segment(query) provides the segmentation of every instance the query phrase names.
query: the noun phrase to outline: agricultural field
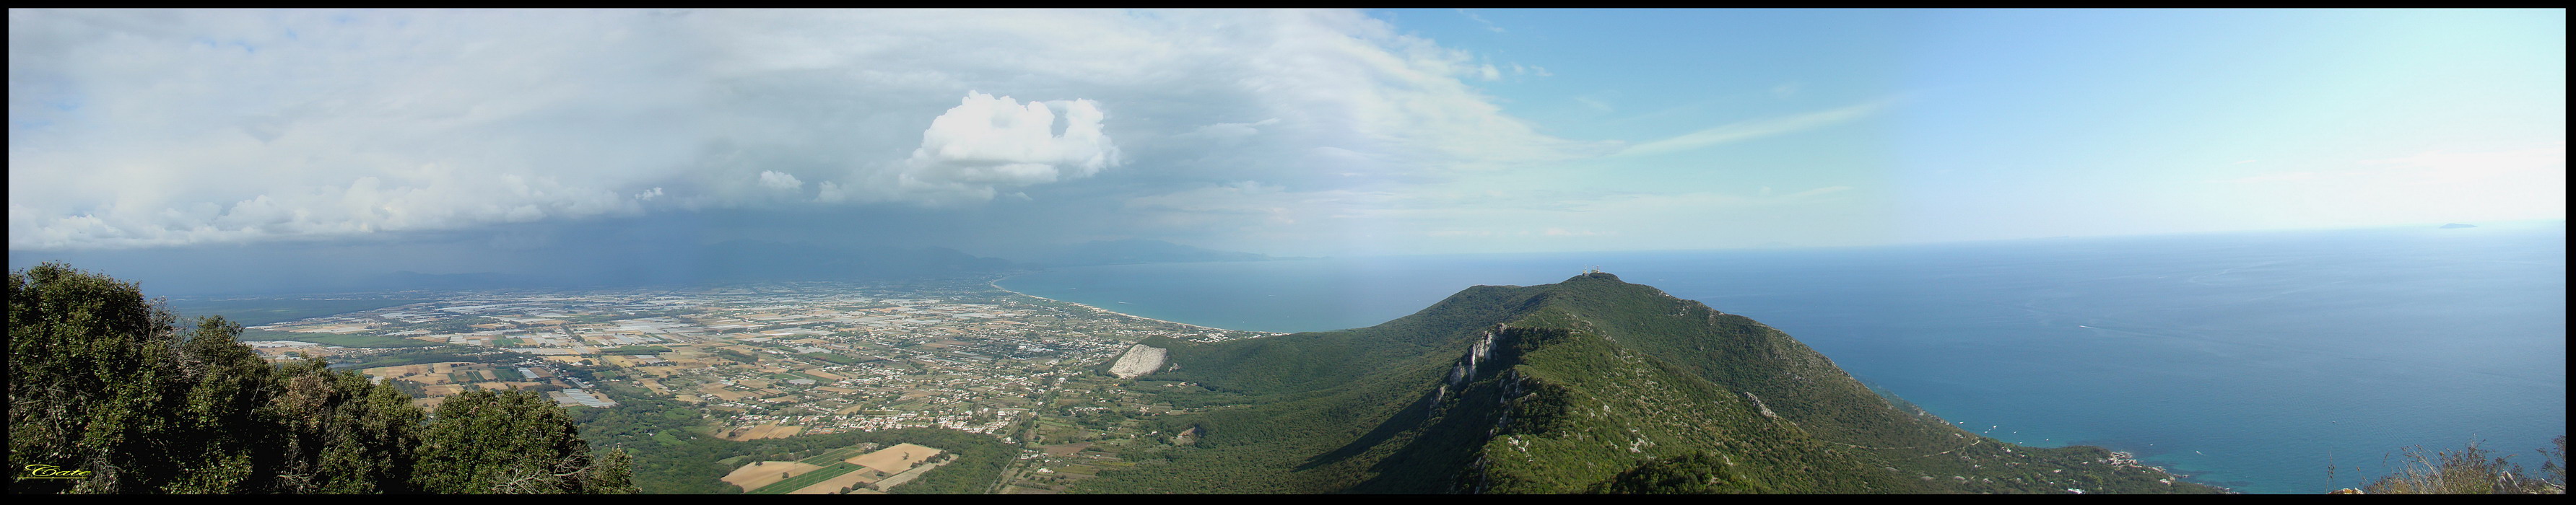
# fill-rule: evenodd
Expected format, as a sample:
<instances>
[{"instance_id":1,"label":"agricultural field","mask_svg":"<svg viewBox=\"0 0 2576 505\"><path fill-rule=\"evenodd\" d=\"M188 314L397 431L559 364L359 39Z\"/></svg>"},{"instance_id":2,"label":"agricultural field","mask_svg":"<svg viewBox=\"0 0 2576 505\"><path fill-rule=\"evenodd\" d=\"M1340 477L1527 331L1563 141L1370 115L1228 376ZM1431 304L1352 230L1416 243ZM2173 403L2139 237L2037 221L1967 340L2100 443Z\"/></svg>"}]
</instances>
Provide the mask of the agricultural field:
<instances>
[{"instance_id":1,"label":"agricultural field","mask_svg":"<svg viewBox=\"0 0 2576 505\"><path fill-rule=\"evenodd\" d=\"M859 465L887 473L898 473L940 454L941 450L908 443L904 443L864 455L849 458L845 462Z\"/></svg>"},{"instance_id":2,"label":"agricultural field","mask_svg":"<svg viewBox=\"0 0 2576 505\"><path fill-rule=\"evenodd\" d=\"M801 488L787 494L836 494L848 490L853 493L863 490L875 492L871 485L885 478L886 474L870 469L861 469L848 472L834 478Z\"/></svg>"},{"instance_id":3,"label":"agricultural field","mask_svg":"<svg viewBox=\"0 0 2576 505\"><path fill-rule=\"evenodd\" d=\"M871 442L831 450L795 461L759 461L738 467L720 480L745 490L749 494L834 494L885 491L877 487L881 484L887 487L907 482L935 465L924 465L926 461L946 452L940 449L908 443L878 449L879 444Z\"/></svg>"},{"instance_id":4,"label":"agricultural field","mask_svg":"<svg viewBox=\"0 0 2576 505\"><path fill-rule=\"evenodd\" d=\"M787 494L831 481L850 473L869 471L865 467L844 463L834 463L834 464L788 478L784 480L754 489L748 494ZM838 492L838 487L828 488L833 492ZM794 493L798 494L822 494L820 493Z\"/></svg>"},{"instance_id":5,"label":"agricultural field","mask_svg":"<svg viewBox=\"0 0 2576 505\"><path fill-rule=\"evenodd\" d=\"M734 430L728 433L723 437L729 440L742 441L756 440L767 438L783 438L795 435L805 430L805 426L784 426L773 424L765 424L749 428Z\"/></svg>"},{"instance_id":6,"label":"agricultural field","mask_svg":"<svg viewBox=\"0 0 2576 505\"><path fill-rule=\"evenodd\" d=\"M762 461L744 465L719 479L748 491L761 489L800 474L810 473L823 467L792 461Z\"/></svg>"},{"instance_id":7,"label":"agricultural field","mask_svg":"<svg viewBox=\"0 0 2576 505\"><path fill-rule=\"evenodd\" d=\"M539 391L569 386L558 379L530 378L517 371L522 367L500 364L461 362L436 362L416 364L372 367L359 370L364 374L378 378L421 397L416 403L425 407L435 406L435 400L474 389Z\"/></svg>"}]
</instances>

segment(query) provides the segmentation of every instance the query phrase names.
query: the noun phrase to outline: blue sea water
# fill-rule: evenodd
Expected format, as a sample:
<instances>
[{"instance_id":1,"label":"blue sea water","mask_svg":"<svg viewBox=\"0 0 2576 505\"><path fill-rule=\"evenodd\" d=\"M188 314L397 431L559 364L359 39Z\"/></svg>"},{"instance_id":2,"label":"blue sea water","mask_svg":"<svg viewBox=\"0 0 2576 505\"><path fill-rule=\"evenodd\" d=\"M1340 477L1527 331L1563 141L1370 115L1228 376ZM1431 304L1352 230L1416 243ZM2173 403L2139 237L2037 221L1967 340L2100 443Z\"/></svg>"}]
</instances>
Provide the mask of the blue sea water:
<instances>
[{"instance_id":1,"label":"blue sea water","mask_svg":"<svg viewBox=\"0 0 2576 505\"><path fill-rule=\"evenodd\" d=\"M2404 447L2457 448L2473 440L2536 471L2550 439L2566 433L2566 283L2564 220L2451 229L2425 227L2029 240L1863 248L1389 257L1251 262L1120 265L1055 269L1005 279L1007 289L1149 317L1231 329L1287 332L1370 326L1411 313L1472 284L1529 285L1559 282L1590 266L1783 329L1852 373L1967 428L2001 440L2039 446L2094 445L2125 451L2203 482L2253 493L2315 493L2359 484L2393 469L2387 456Z\"/></svg>"}]
</instances>

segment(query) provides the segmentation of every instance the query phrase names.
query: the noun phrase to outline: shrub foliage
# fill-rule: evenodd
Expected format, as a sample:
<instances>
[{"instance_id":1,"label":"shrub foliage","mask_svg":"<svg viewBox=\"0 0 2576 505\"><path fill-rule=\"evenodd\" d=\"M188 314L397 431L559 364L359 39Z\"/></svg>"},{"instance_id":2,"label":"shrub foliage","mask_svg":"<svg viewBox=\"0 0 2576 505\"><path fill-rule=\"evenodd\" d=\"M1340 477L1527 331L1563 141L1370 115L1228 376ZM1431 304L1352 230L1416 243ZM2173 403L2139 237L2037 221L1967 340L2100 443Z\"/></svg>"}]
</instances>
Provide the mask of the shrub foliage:
<instances>
[{"instance_id":1,"label":"shrub foliage","mask_svg":"<svg viewBox=\"0 0 2576 505\"><path fill-rule=\"evenodd\" d=\"M475 392L449 399L434 416L420 410L404 392L352 372L331 370L319 359L273 366L236 340L243 327L218 317L201 318L185 330L162 302L145 298L137 285L51 262L8 274L9 351L9 469L46 465L58 472L83 472L78 479L13 479L12 493L632 493L622 451L595 458L563 409L530 392Z\"/></svg>"}]
</instances>

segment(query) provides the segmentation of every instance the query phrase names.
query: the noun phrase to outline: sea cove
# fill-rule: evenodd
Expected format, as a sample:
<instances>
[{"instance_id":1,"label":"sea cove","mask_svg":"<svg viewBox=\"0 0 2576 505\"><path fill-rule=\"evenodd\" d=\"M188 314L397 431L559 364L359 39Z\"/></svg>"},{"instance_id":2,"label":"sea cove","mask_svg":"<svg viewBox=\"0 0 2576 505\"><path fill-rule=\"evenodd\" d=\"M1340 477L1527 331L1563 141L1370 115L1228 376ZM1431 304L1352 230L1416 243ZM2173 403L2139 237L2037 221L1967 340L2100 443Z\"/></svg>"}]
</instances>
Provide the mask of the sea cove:
<instances>
[{"instance_id":1,"label":"sea cove","mask_svg":"<svg viewBox=\"0 0 2576 505\"><path fill-rule=\"evenodd\" d=\"M1363 327L1404 315L1471 284L1544 284L1593 267L1783 329L1855 375L1987 437L2034 445L2089 444L2124 450L2204 482L2256 493L2309 493L2347 486L2383 473L2381 456L2404 446L2456 447L2474 438L2528 466L2565 426L2565 245L2563 220L2449 229L2429 227L2024 240L1867 248L1393 257L1279 261L1118 265L1053 269L1001 280L1008 289L1142 316L1230 329L1283 332ZM2342 467L2336 482L2326 480L2329 463Z\"/></svg>"}]
</instances>

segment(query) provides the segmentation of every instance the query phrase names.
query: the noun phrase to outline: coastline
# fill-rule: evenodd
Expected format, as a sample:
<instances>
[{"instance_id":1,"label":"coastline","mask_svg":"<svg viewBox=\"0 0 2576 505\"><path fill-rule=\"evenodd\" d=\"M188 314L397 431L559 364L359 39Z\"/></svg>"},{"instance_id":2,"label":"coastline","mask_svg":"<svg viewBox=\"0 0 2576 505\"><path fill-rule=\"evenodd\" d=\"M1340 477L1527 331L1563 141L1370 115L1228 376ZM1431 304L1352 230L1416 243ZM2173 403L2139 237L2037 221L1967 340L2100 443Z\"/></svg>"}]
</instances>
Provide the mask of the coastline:
<instances>
[{"instance_id":1,"label":"coastline","mask_svg":"<svg viewBox=\"0 0 2576 505\"><path fill-rule=\"evenodd\" d=\"M986 283L994 289L1018 295L1081 307L1104 313L1131 318L1215 331L1247 333L1252 333L1264 335L1279 335L1285 333L1227 329L1165 320L1141 316L1116 311L1081 303L1055 299L1013 290L999 286L998 281L1020 274L1012 274L990 280Z\"/></svg>"}]
</instances>

